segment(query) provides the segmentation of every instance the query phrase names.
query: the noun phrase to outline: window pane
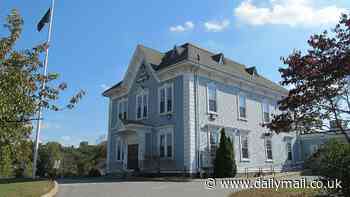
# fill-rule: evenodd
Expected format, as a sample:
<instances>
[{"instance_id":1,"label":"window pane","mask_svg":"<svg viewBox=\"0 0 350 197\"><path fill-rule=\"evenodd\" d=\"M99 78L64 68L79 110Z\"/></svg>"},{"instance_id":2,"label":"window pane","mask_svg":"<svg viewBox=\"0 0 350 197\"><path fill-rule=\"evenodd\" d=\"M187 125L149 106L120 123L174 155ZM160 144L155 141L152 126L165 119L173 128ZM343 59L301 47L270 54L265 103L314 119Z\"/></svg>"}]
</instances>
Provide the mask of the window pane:
<instances>
[{"instance_id":1,"label":"window pane","mask_svg":"<svg viewBox=\"0 0 350 197\"><path fill-rule=\"evenodd\" d=\"M243 136L242 139L242 158L248 159L249 157L248 142L248 136Z\"/></svg>"},{"instance_id":2,"label":"window pane","mask_svg":"<svg viewBox=\"0 0 350 197\"><path fill-rule=\"evenodd\" d=\"M209 85L208 88L209 99L212 100L216 100L216 89L215 85Z\"/></svg>"},{"instance_id":3,"label":"window pane","mask_svg":"<svg viewBox=\"0 0 350 197\"><path fill-rule=\"evenodd\" d=\"M245 118L246 118L246 108L244 107L240 107L240 117Z\"/></svg>"},{"instance_id":4,"label":"window pane","mask_svg":"<svg viewBox=\"0 0 350 197\"><path fill-rule=\"evenodd\" d=\"M266 139L266 149L267 159L273 160L271 159L273 159L272 152L272 144L271 139Z\"/></svg>"},{"instance_id":5,"label":"window pane","mask_svg":"<svg viewBox=\"0 0 350 197\"><path fill-rule=\"evenodd\" d=\"M288 142L287 145L287 160L292 160L292 147L290 142Z\"/></svg>"},{"instance_id":6,"label":"window pane","mask_svg":"<svg viewBox=\"0 0 350 197\"><path fill-rule=\"evenodd\" d=\"M209 111L212 112L217 112L217 107L216 96L217 98L216 93L216 86L213 84L209 84L208 87L208 96L209 102L208 100L209 106Z\"/></svg>"},{"instance_id":7,"label":"window pane","mask_svg":"<svg viewBox=\"0 0 350 197\"><path fill-rule=\"evenodd\" d=\"M137 96L137 118L140 119L141 118L141 114L142 102L142 97L141 96Z\"/></svg>"},{"instance_id":8,"label":"window pane","mask_svg":"<svg viewBox=\"0 0 350 197\"><path fill-rule=\"evenodd\" d=\"M167 90L167 112L171 112L172 110L172 87L168 87Z\"/></svg>"},{"instance_id":9,"label":"window pane","mask_svg":"<svg viewBox=\"0 0 350 197\"><path fill-rule=\"evenodd\" d=\"M111 117L112 115L111 126L112 128L115 127L116 124L118 120L118 113L117 115L118 104L117 100L112 100L112 112Z\"/></svg>"},{"instance_id":10,"label":"window pane","mask_svg":"<svg viewBox=\"0 0 350 197\"><path fill-rule=\"evenodd\" d=\"M214 131L212 132L210 132L210 143L213 144L219 144L218 133Z\"/></svg>"},{"instance_id":11,"label":"window pane","mask_svg":"<svg viewBox=\"0 0 350 197\"><path fill-rule=\"evenodd\" d=\"M241 118L246 118L246 97L242 95L240 95L239 98L239 114Z\"/></svg>"},{"instance_id":12,"label":"window pane","mask_svg":"<svg viewBox=\"0 0 350 197\"><path fill-rule=\"evenodd\" d=\"M123 106L121 102L119 104L118 110L119 108L118 113L118 119L121 118L122 118L123 112Z\"/></svg>"},{"instance_id":13,"label":"window pane","mask_svg":"<svg viewBox=\"0 0 350 197\"><path fill-rule=\"evenodd\" d=\"M165 136L164 135L160 135L160 157L164 157L165 155Z\"/></svg>"},{"instance_id":14,"label":"window pane","mask_svg":"<svg viewBox=\"0 0 350 197\"><path fill-rule=\"evenodd\" d=\"M209 111L212 112L217 112L216 100L209 100Z\"/></svg>"},{"instance_id":15,"label":"window pane","mask_svg":"<svg viewBox=\"0 0 350 197\"><path fill-rule=\"evenodd\" d=\"M121 147L119 142L117 142L117 160L120 160L121 156Z\"/></svg>"},{"instance_id":16,"label":"window pane","mask_svg":"<svg viewBox=\"0 0 350 197\"><path fill-rule=\"evenodd\" d=\"M160 113L164 113L165 111L165 89L161 89L160 92Z\"/></svg>"},{"instance_id":17,"label":"window pane","mask_svg":"<svg viewBox=\"0 0 350 197\"><path fill-rule=\"evenodd\" d=\"M167 140L166 138L167 144L167 157L172 157L172 136L169 132L169 134L167 134Z\"/></svg>"},{"instance_id":18,"label":"window pane","mask_svg":"<svg viewBox=\"0 0 350 197\"><path fill-rule=\"evenodd\" d=\"M145 157L149 158L151 156L152 150L152 137L151 133L146 133L145 138L145 150L146 148L145 153Z\"/></svg>"},{"instance_id":19,"label":"window pane","mask_svg":"<svg viewBox=\"0 0 350 197\"><path fill-rule=\"evenodd\" d=\"M242 95L240 95L239 99L240 103L240 105L238 106L243 107L245 108L246 106L246 97Z\"/></svg>"},{"instance_id":20,"label":"window pane","mask_svg":"<svg viewBox=\"0 0 350 197\"><path fill-rule=\"evenodd\" d=\"M270 117L269 113L265 112L264 113L264 122L270 122Z\"/></svg>"},{"instance_id":21,"label":"window pane","mask_svg":"<svg viewBox=\"0 0 350 197\"><path fill-rule=\"evenodd\" d=\"M121 143L121 160L124 160L124 145L125 144Z\"/></svg>"},{"instance_id":22,"label":"window pane","mask_svg":"<svg viewBox=\"0 0 350 197\"><path fill-rule=\"evenodd\" d=\"M148 95L144 95L143 98L143 117L147 117L148 109Z\"/></svg>"},{"instance_id":23,"label":"window pane","mask_svg":"<svg viewBox=\"0 0 350 197\"><path fill-rule=\"evenodd\" d=\"M127 119L127 101L123 101L125 102L122 102L123 108L123 119Z\"/></svg>"},{"instance_id":24,"label":"window pane","mask_svg":"<svg viewBox=\"0 0 350 197\"><path fill-rule=\"evenodd\" d=\"M270 117L269 106L267 103L263 103L263 121L265 122L269 122L270 121Z\"/></svg>"}]
</instances>

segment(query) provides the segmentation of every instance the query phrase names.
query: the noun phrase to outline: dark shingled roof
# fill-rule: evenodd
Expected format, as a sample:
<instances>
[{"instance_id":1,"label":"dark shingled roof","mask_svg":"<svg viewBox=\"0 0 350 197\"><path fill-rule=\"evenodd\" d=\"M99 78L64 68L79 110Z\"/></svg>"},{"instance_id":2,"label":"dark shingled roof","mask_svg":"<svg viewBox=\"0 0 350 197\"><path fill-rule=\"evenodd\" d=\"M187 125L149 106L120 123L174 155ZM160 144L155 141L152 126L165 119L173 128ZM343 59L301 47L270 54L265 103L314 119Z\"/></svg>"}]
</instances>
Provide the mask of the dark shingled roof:
<instances>
[{"instance_id":1,"label":"dark shingled roof","mask_svg":"<svg viewBox=\"0 0 350 197\"><path fill-rule=\"evenodd\" d=\"M117 88L118 87L122 84L123 81L121 81L119 82L106 90L102 93L102 95L106 95L107 93L113 89Z\"/></svg>"},{"instance_id":2,"label":"dark shingled roof","mask_svg":"<svg viewBox=\"0 0 350 197\"><path fill-rule=\"evenodd\" d=\"M153 69L157 71L168 67L184 60L188 60L200 64L205 65L213 69L229 73L267 88L277 91L287 93L287 90L276 83L258 74L255 67L251 67L247 68L245 66L225 57L223 53L214 53L207 50L194 45L190 43L186 43L180 46L175 46L170 50L164 53L158 51L154 49L140 45L139 46L145 56L146 61L151 65ZM104 92L104 93L119 86L121 82L119 83ZM221 56L223 59L223 64L220 64L220 60Z\"/></svg>"}]
</instances>

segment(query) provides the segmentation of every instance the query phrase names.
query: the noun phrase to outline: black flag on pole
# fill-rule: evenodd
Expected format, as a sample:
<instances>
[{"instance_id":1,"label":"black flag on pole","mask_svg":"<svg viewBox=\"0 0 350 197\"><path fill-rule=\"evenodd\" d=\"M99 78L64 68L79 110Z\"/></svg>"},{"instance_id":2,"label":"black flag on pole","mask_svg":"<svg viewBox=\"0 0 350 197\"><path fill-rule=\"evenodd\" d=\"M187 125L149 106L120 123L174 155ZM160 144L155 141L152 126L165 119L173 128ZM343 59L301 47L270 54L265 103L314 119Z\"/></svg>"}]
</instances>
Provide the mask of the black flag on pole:
<instances>
[{"instance_id":1,"label":"black flag on pole","mask_svg":"<svg viewBox=\"0 0 350 197\"><path fill-rule=\"evenodd\" d=\"M45 24L50 22L51 10L51 8L49 8L47 12L45 14L41 19L37 25L37 30L40 32L45 25Z\"/></svg>"}]
</instances>

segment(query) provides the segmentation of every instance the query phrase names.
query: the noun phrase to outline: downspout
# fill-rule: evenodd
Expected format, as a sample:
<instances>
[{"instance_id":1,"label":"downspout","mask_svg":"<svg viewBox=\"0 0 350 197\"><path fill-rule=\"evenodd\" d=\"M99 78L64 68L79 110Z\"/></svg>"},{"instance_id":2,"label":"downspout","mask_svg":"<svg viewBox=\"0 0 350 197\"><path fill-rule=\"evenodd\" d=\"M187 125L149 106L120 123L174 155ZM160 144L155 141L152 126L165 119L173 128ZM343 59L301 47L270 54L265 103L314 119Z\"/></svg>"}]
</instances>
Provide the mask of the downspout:
<instances>
[{"instance_id":1,"label":"downspout","mask_svg":"<svg viewBox=\"0 0 350 197\"><path fill-rule=\"evenodd\" d=\"M196 152L196 170L198 174L200 171L199 166L200 168L199 162L200 158L199 151L199 134L198 129L199 125L198 120L198 80L197 69L195 69L194 72L194 93L195 111L195 146Z\"/></svg>"}]
</instances>

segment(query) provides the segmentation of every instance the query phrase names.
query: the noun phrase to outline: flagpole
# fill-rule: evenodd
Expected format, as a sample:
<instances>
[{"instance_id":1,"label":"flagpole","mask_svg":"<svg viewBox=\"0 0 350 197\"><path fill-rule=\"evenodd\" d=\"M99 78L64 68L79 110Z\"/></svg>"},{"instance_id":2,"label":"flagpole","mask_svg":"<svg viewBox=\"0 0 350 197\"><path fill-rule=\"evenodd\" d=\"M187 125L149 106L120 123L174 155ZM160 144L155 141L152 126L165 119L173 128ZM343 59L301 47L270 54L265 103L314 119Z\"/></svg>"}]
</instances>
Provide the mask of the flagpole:
<instances>
[{"instance_id":1,"label":"flagpole","mask_svg":"<svg viewBox=\"0 0 350 197\"><path fill-rule=\"evenodd\" d=\"M37 163L39 144L40 134L41 128L42 116L42 112L41 101L39 107L38 112L37 125L36 130L36 134L34 152L32 178L35 179L36 177ZM46 78L47 74L47 70L49 53L49 45L51 38L52 25L54 12L54 6L55 0L52 0L51 5L50 21L49 24L48 36L46 44L46 51L44 63L44 75ZM41 90L44 90L45 88L46 79L44 79L42 85ZM42 97L40 97L40 102L42 99Z\"/></svg>"}]
</instances>

